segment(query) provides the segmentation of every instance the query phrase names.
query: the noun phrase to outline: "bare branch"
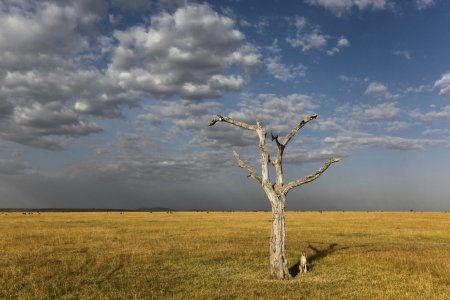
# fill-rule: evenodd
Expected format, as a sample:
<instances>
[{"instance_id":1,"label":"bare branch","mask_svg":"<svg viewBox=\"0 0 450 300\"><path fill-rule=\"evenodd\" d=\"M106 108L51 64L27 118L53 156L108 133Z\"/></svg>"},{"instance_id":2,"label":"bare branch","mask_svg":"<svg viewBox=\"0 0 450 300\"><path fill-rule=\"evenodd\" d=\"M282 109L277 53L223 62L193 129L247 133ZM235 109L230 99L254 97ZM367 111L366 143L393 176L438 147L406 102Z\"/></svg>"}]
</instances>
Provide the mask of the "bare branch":
<instances>
[{"instance_id":1,"label":"bare branch","mask_svg":"<svg viewBox=\"0 0 450 300\"><path fill-rule=\"evenodd\" d=\"M342 159L334 157L332 158L331 158L317 171L315 173L302 178L292 181L285 185L284 189L284 193L286 194L292 189L301 185L311 182L320 177L323 172L329 168L333 163L337 163Z\"/></svg>"},{"instance_id":2,"label":"bare branch","mask_svg":"<svg viewBox=\"0 0 450 300\"><path fill-rule=\"evenodd\" d=\"M266 147L266 137L267 135L265 129L264 129L259 121L257 121L256 128L256 130L255 130L258 135L259 139L259 146L261 157L261 171L263 186L267 184L271 185L270 184L269 171L268 164L271 162L270 155Z\"/></svg>"},{"instance_id":3,"label":"bare branch","mask_svg":"<svg viewBox=\"0 0 450 300\"><path fill-rule=\"evenodd\" d=\"M284 146L280 143L278 139L278 135L274 135L271 131L271 137L272 141L275 141L277 145L278 148L281 149L279 148L284 148Z\"/></svg>"},{"instance_id":4,"label":"bare branch","mask_svg":"<svg viewBox=\"0 0 450 300\"><path fill-rule=\"evenodd\" d=\"M278 135L274 135L272 131L271 134L271 138L273 142L274 140L278 143L276 144L280 143L278 141Z\"/></svg>"},{"instance_id":5,"label":"bare branch","mask_svg":"<svg viewBox=\"0 0 450 300\"><path fill-rule=\"evenodd\" d=\"M308 122L317 118L317 114L313 115L312 115L305 118L294 127L285 137L282 144L285 148L289 142L302 127L308 123Z\"/></svg>"},{"instance_id":6,"label":"bare branch","mask_svg":"<svg viewBox=\"0 0 450 300\"><path fill-rule=\"evenodd\" d=\"M260 184L262 184L262 179L261 179L253 168L243 162L240 158L239 154L235 151L233 151L233 153L238 164L238 166L242 168L247 170L250 173L246 176L249 177L250 177Z\"/></svg>"},{"instance_id":7,"label":"bare branch","mask_svg":"<svg viewBox=\"0 0 450 300\"><path fill-rule=\"evenodd\" d=\"M223 117L219 115L217 115L217 118L211 119L213 120L209 121L208 125L211 126L213 126L214 125L222 119L223 119Z\"/></svg>"},{"instance_id":8,"label":"bare branch","mask_svg":"<svg viewBox=\"0 0 450 300\"><path fill-rule=\"evenodd\" d=\"M214 125L218 122L224 122L249 130L256 131L257 127L257 125L251 125L241 121L238 121L228 117L224 117L220 115L217 115L217 117L211 120L208 124L209 126L213 126Z\"/></svg>"},{"instance_id":9,"label":"bare branch","mask_svg":"<svg viewBox=\"0 0 450 300\"><path fill-rule=\"evenodd\" d=\"M280 143L278 139L278 135L274 135L271 131L271 137L272 141L275 141L278 149L277 156L278 157L274 160L270 160L270 162L273 166L275 170L276 182L276 187L278 188L282 186L283 184L283 180L282 161L282 157L284 149L284 146Z\"/></svg>"}]
</instances>

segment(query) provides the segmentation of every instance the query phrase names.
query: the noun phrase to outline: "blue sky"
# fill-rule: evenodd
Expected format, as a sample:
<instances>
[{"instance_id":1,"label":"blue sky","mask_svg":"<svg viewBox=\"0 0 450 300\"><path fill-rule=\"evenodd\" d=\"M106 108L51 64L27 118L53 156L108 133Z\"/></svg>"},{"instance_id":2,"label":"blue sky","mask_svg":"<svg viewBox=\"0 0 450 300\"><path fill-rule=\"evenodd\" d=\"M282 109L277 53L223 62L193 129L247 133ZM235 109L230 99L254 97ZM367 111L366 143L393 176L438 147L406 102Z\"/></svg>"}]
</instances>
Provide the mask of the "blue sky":
<instances>
[{"instance_id":1,"label":"blue sky","mask_svg":"<svg viewBox=\"0 0 450 300\"><path fill-rule=\"evenodd\" d=\"M152 1L35 1L7 0L0 3L0 207L52 207L117 208L164 207L178 209L269 209L269 204L261 188L245 177L246 173L235 165L232 150L238 151L246 162L258 168L257 140L253 134L222 124L208 128L207 123L217 113L251 123L259 121L270 131L283 135L305 116L317 113L320 117L301 130L286 150L285 173L288 180L312 173L332 156L343 157L342 162L331 167L320 179L288 194L287 209L308 210L450 210L449 164L450 76L450 2L442 0L395 0L197 1L168 0Z\"/></svg>"}]
</instances>

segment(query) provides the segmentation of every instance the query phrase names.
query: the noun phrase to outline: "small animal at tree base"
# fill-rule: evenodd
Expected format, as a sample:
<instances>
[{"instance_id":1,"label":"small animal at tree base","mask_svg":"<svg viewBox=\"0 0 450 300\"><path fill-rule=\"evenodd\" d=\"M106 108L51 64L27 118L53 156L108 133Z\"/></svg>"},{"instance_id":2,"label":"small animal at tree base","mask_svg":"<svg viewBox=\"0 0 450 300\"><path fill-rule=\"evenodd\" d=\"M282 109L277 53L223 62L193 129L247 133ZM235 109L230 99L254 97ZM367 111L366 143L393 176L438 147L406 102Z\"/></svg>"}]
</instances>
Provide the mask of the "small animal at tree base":
<instances>
[{"instance_id":1,"label":"small animal at tree base","mask_svg":"<svg viewBox=\"0 0 450 300\"><path fill-rule=\"evenodd\" d=\"M302 273L306 273L307 271L307 260L306 253L304 252L302 252L301 255L299 268L299 272Z\"/></svg>"}]
</instances>

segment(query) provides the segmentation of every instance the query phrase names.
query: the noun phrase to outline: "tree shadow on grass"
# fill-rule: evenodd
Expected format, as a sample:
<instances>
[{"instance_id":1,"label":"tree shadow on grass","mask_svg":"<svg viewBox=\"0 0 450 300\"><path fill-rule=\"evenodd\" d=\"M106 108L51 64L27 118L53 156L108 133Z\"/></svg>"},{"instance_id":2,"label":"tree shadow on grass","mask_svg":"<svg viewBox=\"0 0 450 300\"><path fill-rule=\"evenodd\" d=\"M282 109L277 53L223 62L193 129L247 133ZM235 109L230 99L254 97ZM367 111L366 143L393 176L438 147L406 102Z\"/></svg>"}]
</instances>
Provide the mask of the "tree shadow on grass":
<instances>
[{"instance_id":1,"label":"tree shadow on grass","mask_svg":"<svg viewBox=\"0 0 450 300\"><path fill-rule=\"evenodd\" d=\"M309 243L308 248L314 251L314 254L307 257L308 261L308 271L310 271L314 268L315 262L320 260L333 253L339 250L344 250L350 248L349 246L345 247L343 247L337 248L338 244L336 243L331 243L333 244L328 244L327 248L321 249L310 244ZM298 259L297 262L289 268L289 272L292 277L296 277L299 273L299 268L300 262Z\"/></svg>"},{"instance_id":2,"label":"tree shadow on grass","mask_svg":"<svg viewBox=\"0 0 450 300\"><path fill-rule=\"evenodd\" d=\"M328 245L325 249L320 249L311 245L309 243L308 248L316 252L312 255L308 257L308 261L309 265L308 264L308 269L311 270L314 268L315 262L322 259L338 250L342 250L350 247L337 248L338 244L337 243L333 243Z\"/></svg>"},{"instance_id":3,"label":"tree shadow on grass","mask_svg":"<svg viewBox=\"0 0 450 300\"><path fill-rule=\"evenodd\" d=\"M299 267L300 263L298 259L297 262L288 269L289 272L292 278L295 278L299 273Z\"/></svg>"}]
</instances>

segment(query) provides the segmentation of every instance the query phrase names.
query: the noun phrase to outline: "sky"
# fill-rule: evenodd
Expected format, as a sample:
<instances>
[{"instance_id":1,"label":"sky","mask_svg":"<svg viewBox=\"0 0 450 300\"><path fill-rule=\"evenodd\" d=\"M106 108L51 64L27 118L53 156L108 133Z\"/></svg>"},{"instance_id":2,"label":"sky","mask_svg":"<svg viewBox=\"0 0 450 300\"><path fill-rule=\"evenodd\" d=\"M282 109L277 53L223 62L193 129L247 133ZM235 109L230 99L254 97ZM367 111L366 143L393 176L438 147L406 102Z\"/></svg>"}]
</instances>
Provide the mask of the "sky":
<instances>
[{"instance_id":1,"label":"sky","mask_svg":"<svg viewBox=\"0 0 450 300\"><path fill-rule=\"evenodd\" d=\"M301 129L285 150L285 180L289 181L313 173L332 156L342 157L342 161L331 166L320 178L289 193L286 204L287 210L386 210L450 211L450 191L450 0L286 0L268 1L254 0L204 1L163 0L143 1L65 0L61 1L3 0L0 4L0 208L139 208L164 207L181 210L270 210L269 202L260 186L246 177L246 171L237 167L232 152L237 151L246 163L260 169L256 134L224 123L209 127L208 123L217 113L253 124L258 121L270 132L282 136L306 116L316 113L319 117Z\"/></svg>"}]
</instances>

